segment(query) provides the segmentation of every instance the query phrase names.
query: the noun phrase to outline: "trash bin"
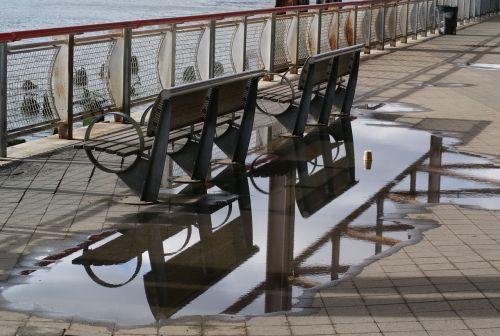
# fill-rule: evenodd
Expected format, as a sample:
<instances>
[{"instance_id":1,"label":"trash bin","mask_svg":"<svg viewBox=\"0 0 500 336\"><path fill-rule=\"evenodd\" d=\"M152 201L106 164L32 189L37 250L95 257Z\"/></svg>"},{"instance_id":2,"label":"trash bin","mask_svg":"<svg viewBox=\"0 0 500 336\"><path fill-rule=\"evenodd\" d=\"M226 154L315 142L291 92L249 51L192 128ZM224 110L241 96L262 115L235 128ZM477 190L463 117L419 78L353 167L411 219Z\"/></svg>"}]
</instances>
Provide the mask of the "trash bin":
<instances>
[{"instance_id":1,"label":"trash bin","mask_svg":"<svg viewBox=\"0 0 500 336\"><path fill-rule=\"evenodd\" d=\"M439 32L440 34L449 35L456 35L457 22L458 12L458 6L449 6L439 5L437 6L439 13L439 23L440 21Z\"/></svg>"}]
</instances>

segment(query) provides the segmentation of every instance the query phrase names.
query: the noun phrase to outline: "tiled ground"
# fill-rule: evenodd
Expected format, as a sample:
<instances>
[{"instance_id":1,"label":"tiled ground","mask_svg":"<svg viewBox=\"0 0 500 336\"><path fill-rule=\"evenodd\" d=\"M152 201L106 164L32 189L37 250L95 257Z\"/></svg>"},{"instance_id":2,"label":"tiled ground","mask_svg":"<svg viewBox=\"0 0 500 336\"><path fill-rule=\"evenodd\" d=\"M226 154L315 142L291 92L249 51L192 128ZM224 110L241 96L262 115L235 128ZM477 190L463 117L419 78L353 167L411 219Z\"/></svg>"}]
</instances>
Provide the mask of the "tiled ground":
<instances>
[{"instance_id":1,"label":"tiled ground","mask_svg":"<svg viewBox=\"0 0 500 336\"><path fill-rule=\"evenodd\" d=\"M410 335L421 336L500 335L500 212L449 205L435 205L428 208L429 212L414 215L415 219L433 219L442 225L425 233L419 244L403 248L398 253L369 265L357 277L334 288L321 290L312 302L311 315L303 316L284 315L226 320L207 318L171 321L165 324L136 329L118 329L110 325L93 325L79 321L62 321L28 314L0 311L0 336L71 335L75 336L92 335L256 335ZM433 38L401 49L392 49L382 55L365 60L362 65L357 101L400 101L420 105L428 111L390 117L412 126L437 130L465 132L465 141L459 148L466 151L500 156L499 71L481 71L457 67L457 63L475 62L500 64L500 17L495 17L489 21L460 30L458 35ZM1 174L2 193L0 205L0 280L4 280L20 258L43 240L63 239L76 233L102 229L113 224L113 214L124 210L125 205L112 205L103 203L106 194L128 192L116 186L114 177L95 171L92 186L84 182L93 172L82 153L70 150L51 156L50 163L44 164L47 158L43 156L21 166L16 164ZM421 81L473 84L469 87L439 88L415 88L407 84ZM48 195L40 189L66 192ZM478 121L474 127L462 120ZM82 196L81 190L91 191Z\"/></svg>"}]
</instances>

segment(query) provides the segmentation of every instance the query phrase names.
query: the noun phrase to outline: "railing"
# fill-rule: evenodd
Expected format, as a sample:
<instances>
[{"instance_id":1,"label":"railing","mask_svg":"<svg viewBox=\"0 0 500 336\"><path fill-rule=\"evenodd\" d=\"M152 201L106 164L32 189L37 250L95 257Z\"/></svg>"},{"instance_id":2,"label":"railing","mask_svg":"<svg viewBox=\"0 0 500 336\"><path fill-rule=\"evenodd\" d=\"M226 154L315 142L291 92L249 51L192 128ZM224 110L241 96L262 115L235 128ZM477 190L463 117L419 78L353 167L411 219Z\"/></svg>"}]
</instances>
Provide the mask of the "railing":
<instances>
[{"instance_id":1,"label":"railing","mask_svg":"<svg viewBox=\"0 0 500 336\"><path fill-rule=\"evenodd\" d=\"M130 115L131 106L146 103L163 88L232 73L261 68L271 71L281 71L300 66L309 55L360 43L364 44L366 54L373 48L383 49L387 43L394 45L398 39L405 43L408 37L414 38L435 30L439 20L435 17L436 0L420 0L386 1L368 1L278 8L174 18L148 20L4 33L0 33L0 157L5 157L8 139L64 125L68 133L63 136L72 139L73 122L116 109ZM458 0L460 24L499 11L498 0Z\"/></svg>"}]
</instances>

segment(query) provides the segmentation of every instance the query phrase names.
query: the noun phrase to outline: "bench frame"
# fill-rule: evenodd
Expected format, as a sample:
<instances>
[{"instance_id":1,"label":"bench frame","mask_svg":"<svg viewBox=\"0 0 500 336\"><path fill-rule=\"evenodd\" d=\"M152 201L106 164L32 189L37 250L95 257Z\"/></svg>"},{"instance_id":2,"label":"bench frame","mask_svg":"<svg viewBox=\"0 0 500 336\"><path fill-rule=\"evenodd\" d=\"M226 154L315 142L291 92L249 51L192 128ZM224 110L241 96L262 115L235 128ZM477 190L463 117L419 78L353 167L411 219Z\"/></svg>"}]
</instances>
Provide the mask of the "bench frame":
<instances>
[{"instance_id":1,"label":"bench frame","mask_svg":"<svg viewBox=\"0 0 500 336\"><path fill-rule=\"evenodd\" d=\"M140 197L141 201L152 202L157 200L167 155L172 114L176 113L172 107L172 100L177 97L204 90L209 92L205 100L204 115L201 132L187 134L187 143L179 150L168 155L189 174L190 181L199 182L205 181L209 170L213 144L216 143L228 156L232 162L242 164L245 160L253 128L258 81L266 72L257 70L212 79L162 90L153 106L148 124L148 130L145 136L155 136L150 155L144 154L144 137L138 123L131 118L119 112L112 113L122 117L133 126L139 137L139 147L137 151L133 151L136 155L135 161L125 169L114 171L102 166L92 154L92 149L83 147L92 163L102 170L115 173ZM221 88L242 81L246 81L245 91L242 95L241 110L243 110L240 125L236 124L232 117L226 132L215 138L218 116L230 114L238 111L220 111L219 97ZM90 132L97 119L89 125L84 140L89 142Z\"/></svg>"},{"instance_id":2,"label":"bench frame","mask_svg":"<svg viewBox=\"0 0 500 336\"><path fill-rule=\"evenodd\" d=\"M292 101L290 106L284 111L274 116L293 136L302 137L306 127L309 115L315 120L314 126L328 125L333 106L336 106L340 111L341 116L349 115L352 105L357 82L360 56L362 45L356 45L312 56L309 57L304 64L300 76L297 89L303 91L298 105ZM316 82L318 78L315 78L315 67L325 66L327 62L326 88L323 95L318 93L313 97L317 85L326 81ZM341 65L339 59L347 55L350 55L350 59L347 73L342 72L340 68ZM340 78L345 75L349 75L349 79L345 88L336 88ZM291 87L293 94L295 88Z\"/></svg>"}]
</instances>

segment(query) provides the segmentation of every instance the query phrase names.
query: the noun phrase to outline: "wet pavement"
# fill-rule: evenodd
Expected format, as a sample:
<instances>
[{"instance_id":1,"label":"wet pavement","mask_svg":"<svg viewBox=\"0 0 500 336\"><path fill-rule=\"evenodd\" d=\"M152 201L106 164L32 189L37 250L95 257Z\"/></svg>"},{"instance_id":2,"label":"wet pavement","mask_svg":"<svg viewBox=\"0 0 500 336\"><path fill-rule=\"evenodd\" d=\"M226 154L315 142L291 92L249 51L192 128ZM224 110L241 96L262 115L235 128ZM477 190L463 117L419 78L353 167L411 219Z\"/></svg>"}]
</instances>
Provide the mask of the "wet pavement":
<instances>
[{"instance_id":1,"label":"wet pavement","mask_svg":"<svg viewBox=\"0 0 500 336\"><path fill-rule=\"evenodd\" d=\"M310 132L305 140L278 138L268 143L273 126L258 130L245 172L214 164L211 184L204 186L178 186L163 190L162 203L151 205L134 204L129 192L114 176L94 170L81 151L63 150L0 168L1 190L0 277L3 282L0 335L329 335L333 334L392 335L496 335L500 329L500 263L498 255L500 236L500 176L497 156L466 155L463 151L499 155L498 97L494 95L494 71L460 68L452 62L498 63L498 17L490 21L461 30L456 37L442 36L363 61L356 105L368 102L415 104L425 109L420 112L358 114L360 119L320 132ZM470 87L410 87L407 82L440 82L447 83L469 83ZM363 151L371 150L374 158L369 170L363 161ZM478 54L472 45L487 45L492 49ZM410 56L414 62L398 69L397 64ZM448 43L461 51L439 47ZM471 43L458 43L457 38Z\"/></svg>"}]
</instances>

